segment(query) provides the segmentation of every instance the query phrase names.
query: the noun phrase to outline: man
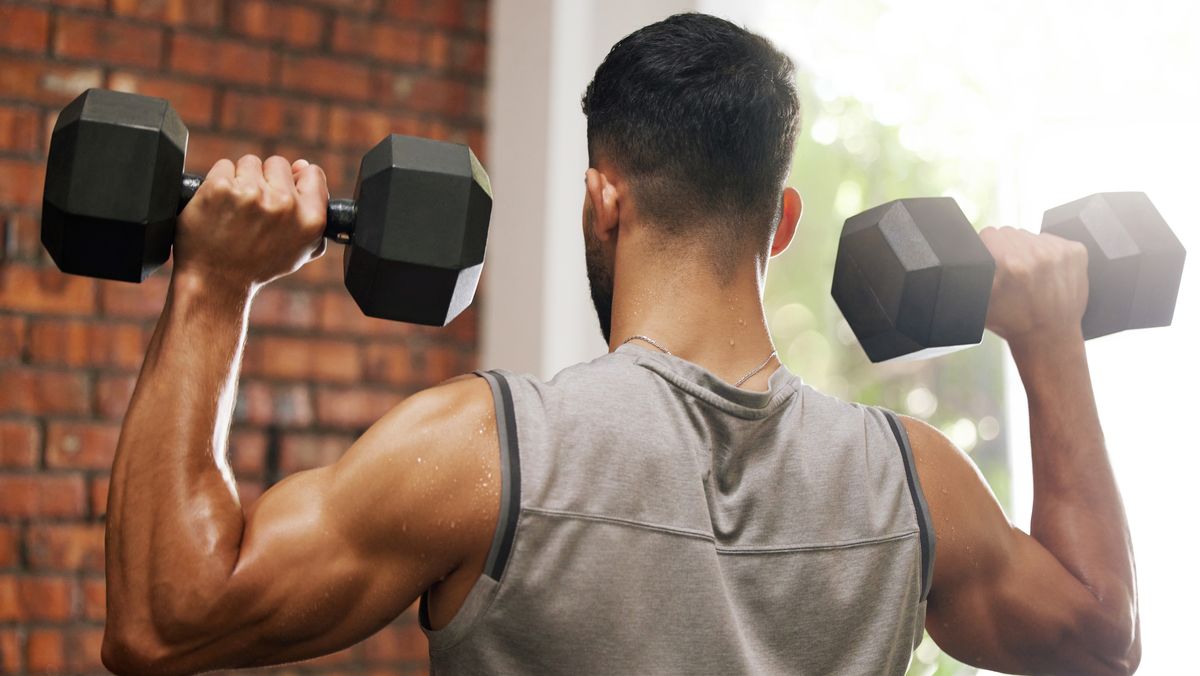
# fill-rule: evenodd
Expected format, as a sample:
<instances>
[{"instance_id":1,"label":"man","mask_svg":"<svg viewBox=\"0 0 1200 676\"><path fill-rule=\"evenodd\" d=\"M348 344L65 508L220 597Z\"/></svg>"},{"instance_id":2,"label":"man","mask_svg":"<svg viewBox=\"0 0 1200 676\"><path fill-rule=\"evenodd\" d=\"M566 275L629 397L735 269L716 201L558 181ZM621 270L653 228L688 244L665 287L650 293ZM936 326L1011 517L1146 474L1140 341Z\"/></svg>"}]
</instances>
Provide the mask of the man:
<instances>
[{"instance_id":1,"label":"man","mask_svg":"<svg viewBox=\"0 0 1200 676\"><path fill-rule=\"evenodd\" d=\"M763 39L720 19L688 13L634 32L613 47L584 96L590 156L583 211L589 280L610 354L565 370L549 383L500 371L463 376L409 398L367 431L335 465L291 475L242 512L224 453L250 305L256 289L319 255L327 186L318 166L275 158L218 162L180 220L171 288L126 418L112 475L107 538L108 619L102 657L113 671L166 673L287 662L339 650L370 635L419 598L434 671L508 673L903 673L924 626L945 651L971 664L1007 671L1125 674L1136 669L1140 650L1132 551L1092 397L1080 327L1087 291L1085 249L1060 239L1003 228L982 233L998 264L988 326L1008 341L1029 395L1035 496L1031 535L1010 525L970 460L924 422L822 396L776 360L760 303L768 259L791 243L802 211L800 195L784 185L800 117L791 62Z\"/></svg>"}]
</instances>

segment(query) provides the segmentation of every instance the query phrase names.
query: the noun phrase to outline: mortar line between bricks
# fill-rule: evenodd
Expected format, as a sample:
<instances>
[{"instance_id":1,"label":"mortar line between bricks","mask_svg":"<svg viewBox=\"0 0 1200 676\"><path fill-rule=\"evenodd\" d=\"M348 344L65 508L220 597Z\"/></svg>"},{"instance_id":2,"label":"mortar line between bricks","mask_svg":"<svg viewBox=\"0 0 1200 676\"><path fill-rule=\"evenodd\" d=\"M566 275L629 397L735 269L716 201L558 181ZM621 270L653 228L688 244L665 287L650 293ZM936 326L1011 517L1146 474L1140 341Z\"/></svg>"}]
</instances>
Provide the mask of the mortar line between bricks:
<instances>
[{"instance_id":1,"label":"mortar line between bricks","mask_svg":"<svg viewBox=\"0 0 1200 676\"><path fill-rule=\"evenodd\" d=\"M387 69L418 74L436 74L455 77L447 78L472 84L486 85L487 76L486 71L476 74L461 68L433 68L421 61L411 62L400 62L383 59L373 55L355 52L325 50L309 47L303 47L277 41L258 41L251 37L238 34L231 35L221 34L220 41L226 42L235 42L277 54L282 57L317 58L348 64L363 66L375 66ZM172 37L179 35L199 37L212 37L187 26L173 27ZM421 37L432 35L446 35L453 37L443 31L434 30L421 32Z\"/></svg>"},{"instance_id":2,"label":"mortar line between bricks","mask_svg":"<svg viewBox=\"0 0 1200 676\"><path fill-rule=\"evenodd\" d=\"M264 46L250 40L227 40L246 46L252 46L282 57L319 58L345 64L380 68L397 74L434 76L447 80L486 89L487 81L486 73L478 75L461 70L432 68L422 64L400 64L350 53L317 53L289 47L285 45ZM0 56L71 67L100 67L101 60L53 54L42 54L0 46ZM106 64L122 70L133 70L152 73L175 80L200 80L206 82L230 82L217 77L199 75L173 69L169 62L152 67L130 63L110 63ZM247 87L255 87L266 90L277 88L287 91L276 79L266 85L239 83ZM182 35L193 36L194 32L171 27L170 36ZM167 44L173 40L163 40Z\"/></svg>"},{"instance_id":3,"label":"mortar line between bricks","mask_svg":"<svg viewBox=\"0 0 1200 676\"><path fill-rule=\"evenodd\" d=\"M172 54L172 48L176 32L172 26L164 29L162 37L162 43L160 46L159 63L156 70L166 71L170 71L170 58ZM111 78L111 71L105 79L105 84L107 84Z\"/></svg>"},{"instance_id":4,"label":"mortar line between bricks","mask_svg":"<svg viewBox=\"0 0 1200 676\"><path fill-rule=\"evenodd\" d=\"M194 85L225 89L226 93L245 94L283 99L287 103L308 104L320 104L355 112L371 112L411 118L419 122L443 124L455 131L485 132L487 126L484 117L452 116L429 111L418 111L406 106L374 104L367 102L345 100L323 96L305 96L303 92L291 90L274 90L244 89L235 84L217 81L188 80L171 77L169 73L137 72L133 75L151 76ZM188 125L189 131L197 131L218 133L233 140L258 142L266 140L286 141L306 145L311 143L297 137L285 136L269 137L254 133L211 125ZM353 154L360 150L358 146L321 143L314 147L335 152ZM8 97L0 93L0 104L7 105L22 103L28 104L28 100ZM62 109L55 104L38 105L38 111L42 113L56 112ZM42 158L44 150L34 154L18 154L20 159ZM119 68L120 72L131 72L129 68ZM100 66L87 66L101 71ZM360 151L364 152L369 148L363 147ZM4 155L12 151L0 151Z\"/></svg>"},{"instance_id":5,"label":"mortar line between bricks","mask_svg":"<svg viewBox=\"0 0 1200 676\"><path fill-rule=\"evenodd\" d=\"M94 324L108 327L115 326L139 326L146 329L147 320L130 317L97 314L93 315L82 315L78 318L62 317L23 312L19 314L31 319L31 325L35 322L41 324L56 322L68 322L77 319L86 319L88 324Z\"/></svg>"},{"instance_id":6,"label":"mortar line between bricks","mask_svg":"<svg viewBox=\"0 0 1200 676\"><path fill-rule=\"evenodd\" d=\"M103 519L89 517L85 515L68 517L52 517L36 515L25 517L5 517L5 520L0 520L0 525L19 526L27 528L41 526L63 526L95 528L104 524Z\"/></svg>"},{"instance_id":7,"label":"mortar line between bricks","mask_svg":"<svg viewBox=\"0 0 1200 676\"><path fill-rule=\"evenodd\" d=\"M40 149L32 151L24 152L5 150L0 150L0 159L6 160L25 161L31 162L37 164L43 164L45 161L45 152ZM6 212L14 212L19 210L30 209L35 207L19 207L12 209L5 209Z\"/></svg>"},{"instance_id":8,"label":"mortar line between bricks","mask_svg":"<svg viewBox=\"0 0 1200 676\"><path fill-rule=\"evenodd\" d=\"M237 32L232 29L211 28L197 25L156 23L140 20L127 22L149 28L169 28L177 35L191 36L225 42L234 42L264 50L275 50L284 55L327 58L361 64L367 63L394 66L409 66L422 64L400 63L357 52L337 51L322 43L332 40L332 30L322 30L323 39L317 46L309 47L292 44L282 40L261 38ZM395 21L385 21L384 25L394 28L413 30L421 40L437 34L452 39L460 39L479 43L486 48L488 41L485 35L460 32L424 24L413 24ZM114 19L125 23L120 16ZM459 68L454 72L467 73Z\"/></svg>"},{"instance_id":9,"label":"mortar line between bricks","mask_svg":"<svg viewBox=\"0 0 1200 676\"><path fill-rule=\"evenodd\" d=\"M165 18L159 19L131 14L117 14L113 8L111 0L107 1L104 9L63 5L48 6L35 0L8 0L7 4L46 10L49 15L66 15L105 19L142 28L183 27L210 36L228 38L239 38L254 44L261 43L263 39L237 32L231 24L230 18L234 15L229 10L235 0L223 2L221 20L212 26L184 21L180 24L172 24ZM479 31L464 27L443 26L432 22L397 18L379 10L364 12L334 8L324 5L302 2L281 2L283 6L310 9L320 13L328 11L332 16L371 21L398 28L410 28L422 33L436 33L451 37L466 38L487 43L489 37L486 31ZM324 30L322 35L328 35L330 31Z\"/></svg>"},{"instance_id":10,"label":"mortar line between bricks","mask_svg":"<svg viewBox=\"0 0 1200 676\"><path fill-rule=\"evenodd\" d=\"M212 121L209 126L209 128L225 127L222 117L226 98L229 94L229 90L227 86L219 84L212 84L212 90L213 94L209 119Z\"/></svg>"},{"instance_id":11,"label":"mortar line between bricks","mask_svg":"<svg viewBox=\"0 0 1200 676\"><path fill-rule=\"evenodd\" d=\"M47 10L47 37L43 52L47 59L52 58L54 47L56 43L58 26L57 27L59 14L51 9Z\"/></svg>"},{"instance_id":12,"label":"mortar line between bricks","mask_svg":"<svg viewBox=\"0 0 1200 676\"><path fill-rule=\"evenodd\" d=\"M81 618L67 618L60 620L48 620L42 619L32 620L0 621L0 629L27 628L31 630L51 629L60 630L66 630L68 634L71 629L78 627L85 628L103 628L104 620L85 619Z\"/></svg>"},{"instance_id":13,"label":"mortar line between bricks","mask_svg":"<svg viewBox=\"0 0 1200 676\"><path fill-rule=\"evenodd\" d=\"M332 52L333 31L332 28L338 16L338 11L330 7L322 7L318 12L321 18L323 28L316 48L327 53ZM293 4L289 6L305 6Z\"/></svg>"},{"instance_id":14,"label":"mortar line between bricks","mask_svg":"<svg viewBox=\"0 0 1200 676\"><path fill-rule=\"evenodd\" d=\"M238 0L219 0L220 12L221 10L220 20L217 27L224 33L228 33L233 31L231 23L232 9L234 5Z\"/></svg>"},{"instance_id":15,"label":"mortar line between bricks","mask_svg":"<svg viewBox=\"0 0 1200 676\"><path fill-rule=\"evenodd\" d=\"M166 17L159 19L131 14L117 14L113 9L111 0L107 1L104 9L57 4L48 6L35 0L5 0L11 4L19 4L31 7L45 9L51 14L104 20L123 25L127 25L139 28L165 28L176 27L181 24L172 24ZM212 32L213 35L221 35L223 21L212 27L206 26L200 23L192 24L184 20L181 25L198 30ZM240 36L252 40L250 36Z\"/></svg>"}]
</instances>

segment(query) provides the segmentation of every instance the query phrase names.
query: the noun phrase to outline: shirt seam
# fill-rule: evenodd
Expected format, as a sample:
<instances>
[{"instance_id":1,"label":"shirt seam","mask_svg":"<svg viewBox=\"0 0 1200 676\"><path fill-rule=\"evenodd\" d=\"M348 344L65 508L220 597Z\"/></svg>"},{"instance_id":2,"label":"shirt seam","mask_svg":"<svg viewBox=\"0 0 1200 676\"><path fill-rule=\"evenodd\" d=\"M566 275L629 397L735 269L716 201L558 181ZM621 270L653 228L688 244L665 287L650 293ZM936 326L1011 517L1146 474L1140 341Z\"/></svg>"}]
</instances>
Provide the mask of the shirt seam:
<instances>
[{"instance_id":1,"label":"shirt seam","mask_svg":"<svg viewBox=\"0 0 1200 676\"><path fill-rule=\"evenodd\" d=\"M727 399L716 393L681 376L651 359L639 355L633 357L635 364L654 373L674 387L735 417L746 419L761 419L769 416L798 391L793 380L789 380L760 407L749 406Z\"/></svg>"},{"instance_id":2,"label":"shirt seam","mask_svg":"<svg viewBox=\"0 0 1200 676\"><path fill-rule=\"evenodd\" d=\"M848 540L827 542L777 545L753 545L737 546L719 545L712 534L697 530L655 524L617 517L558 509L523 506L522 511L545 516L599 522L702 540L712 543L718 554L742 555L769 554L802 551L820 551L853 548L887 543L919 535L919 530L915 529L875 536L870 536Z\"/></svg>"}]
</instances>

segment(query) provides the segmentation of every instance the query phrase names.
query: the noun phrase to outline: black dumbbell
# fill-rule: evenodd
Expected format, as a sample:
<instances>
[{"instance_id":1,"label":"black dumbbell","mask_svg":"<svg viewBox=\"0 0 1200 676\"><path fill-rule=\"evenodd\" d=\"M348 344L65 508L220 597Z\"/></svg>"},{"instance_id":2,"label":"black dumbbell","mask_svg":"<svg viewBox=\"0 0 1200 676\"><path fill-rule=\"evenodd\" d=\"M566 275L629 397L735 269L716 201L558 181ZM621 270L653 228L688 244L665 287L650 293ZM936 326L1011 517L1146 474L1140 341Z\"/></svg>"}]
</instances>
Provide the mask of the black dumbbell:
<instances>
[{"instance_id":1,"label":"black dumbbell","mask_svg":"<svg viewBox=\"0 0 1200 676\"><path fill-rule=\"evenodd\" d=\"M353 200L330 200L325 236L344 244L344 282L363 313L375 317L438 326L448 323L472 302L484 258L492 200L488 175L468 146L392 134L366 153L361 164ZM166 100L93 88L83 93L60 112L50 142L42 215L41 240L60 270L66 273L139 283L168 260L176 219L203 181L202 177L183 173L188 131Z\"/></svg>"},{"instance_id":2,"label":"black dumbbell","mask_svg":"<svg viewBox=\"0 0 1200 676\"><path fill-rule=\"evenodd\" d=\"M896 358L933 356L981 342L996 263L952 197L902 199L889 202L848 218L843 227L835 264L832 295L871 362ZM1083 336L1088 339L1128 329L1170 325L1186 256L1184 248L1148 198L1141 192L1098 193L1046 211L1041 231L1083 243L1088 249L1089 300L1082 322Z\"/></svg>"}]
</instances>

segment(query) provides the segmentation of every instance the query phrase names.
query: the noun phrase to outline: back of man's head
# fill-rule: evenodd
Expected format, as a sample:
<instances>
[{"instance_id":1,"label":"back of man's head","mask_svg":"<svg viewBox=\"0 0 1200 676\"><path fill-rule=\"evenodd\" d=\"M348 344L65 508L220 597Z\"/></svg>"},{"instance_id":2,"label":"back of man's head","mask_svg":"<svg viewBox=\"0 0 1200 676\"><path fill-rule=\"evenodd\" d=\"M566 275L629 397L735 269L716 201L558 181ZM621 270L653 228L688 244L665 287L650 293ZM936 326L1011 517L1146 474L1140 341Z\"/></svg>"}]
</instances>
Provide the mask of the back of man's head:
<instances>
[{"instance_id":1,"label":"back of man's head","mask_svg":"<svg viewBox=\"0 0 1200 676\"><path fill-rule=\"evenodd\" d=\"M790 165L800 118L793 63L766 39L717 17L693 13L676 15L632 33L615 45L597 70L581 102L587 119L589 163L596 168L602 160L619 170L629 182L639 212L665 235L686 237L727 261L734 254L766 247L777 221L781 190Z\"/></svg>"}]
</instances>

